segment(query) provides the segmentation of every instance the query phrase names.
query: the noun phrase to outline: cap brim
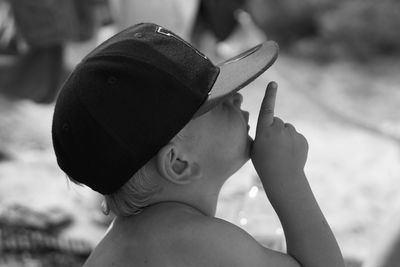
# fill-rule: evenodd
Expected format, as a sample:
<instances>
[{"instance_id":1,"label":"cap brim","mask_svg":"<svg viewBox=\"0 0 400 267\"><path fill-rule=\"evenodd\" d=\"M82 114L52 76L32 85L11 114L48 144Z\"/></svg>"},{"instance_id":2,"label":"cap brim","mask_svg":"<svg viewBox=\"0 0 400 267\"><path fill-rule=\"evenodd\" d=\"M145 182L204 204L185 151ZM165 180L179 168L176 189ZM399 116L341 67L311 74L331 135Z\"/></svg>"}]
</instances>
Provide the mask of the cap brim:
<instances>
[{"instance_id":1,"label":"cap brim","mask_svg":"<svg viewBox=\"0 0 400 267\"><path fill-rule=\"evenodd\" d=\"M226 98L238 91L253 81L270 67L274 63L277 58L279 49L278 45L272 41L266 41L218 65L220 72L212 88L209 93L207 100L200 107L193 117L197 117L207 112L220 103Z\"/></svg>"}]
</instances>

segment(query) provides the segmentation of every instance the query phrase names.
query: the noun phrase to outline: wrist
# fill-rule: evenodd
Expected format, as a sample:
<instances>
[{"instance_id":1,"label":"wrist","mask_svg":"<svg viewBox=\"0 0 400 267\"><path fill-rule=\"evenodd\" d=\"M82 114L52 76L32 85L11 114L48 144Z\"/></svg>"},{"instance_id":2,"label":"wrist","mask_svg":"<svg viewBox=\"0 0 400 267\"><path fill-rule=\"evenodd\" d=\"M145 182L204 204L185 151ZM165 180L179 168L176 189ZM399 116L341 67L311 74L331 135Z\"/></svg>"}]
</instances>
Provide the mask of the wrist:
<instances>
[{"instance_id":1,"label":"wrist","mask_svg":"<svg viewBox=\"0 0 400 267\"><path fill-rule=\"evenodd\" d=\"M282 199L286 202L290 200L296 201L300 201L306 196L312 195L312 193L307 179L305 174L303 170L298 170L300 171L283 173L282 172L269 174L268 177L260 177L262 183L265 191L267 195L271 202L276 201L282 201ZM294 200L295 197L298 200Z\"/></svg>"},{"instance_id":2,"label":"wrist","mask_svg":"<svg viewBox=\"0 0 400 267\"><path fill-rule=\"evenodd\" d=\"M270 164L261 165L255 166L255 169L263 184L268 185L266 186L273 185L271 186L282 184L290 184L299 182L302 180L307 180L304 171L304 167L296 167L291 164L286 164L282 167L277 168L277 167Z\"/></svg>"}]
</instances>

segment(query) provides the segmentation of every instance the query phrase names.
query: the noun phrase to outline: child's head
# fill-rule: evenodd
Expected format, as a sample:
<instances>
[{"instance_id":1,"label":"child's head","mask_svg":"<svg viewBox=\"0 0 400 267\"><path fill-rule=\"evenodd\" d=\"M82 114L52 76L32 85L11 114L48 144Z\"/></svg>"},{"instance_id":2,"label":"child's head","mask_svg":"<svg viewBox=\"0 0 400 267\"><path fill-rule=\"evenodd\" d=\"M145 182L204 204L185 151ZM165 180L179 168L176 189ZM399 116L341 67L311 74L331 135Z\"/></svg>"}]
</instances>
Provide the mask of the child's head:
<instances>
[{"instance_id":1,"label":"child's head","mask_svg":"<svg viewBox=\"0 0 400 267\"><path fill-rule=\"evenodd\" d=\"M143 207L152 202L170 198L170 194L177 194L179 187L192 195L191 189L200 193L204 191L211 192L217 192L228 177L241 167L249 158L251 139L248 133L248 113L240 110L242 99L241 94L235 94L201 116L191 121L166 145L124 185L116 193L105 196L107 207L119 215L128 215L139 211Z\"/></svg>"},{"instance_id":2,"label":"child's head","mask_svg":"<svg viewBox=\"0 0 400 267\"><path fill-rule=\"evenodd\" d=\"M59 166L72 179L88 186L104 195L109 208L118 215L128 215L138 212L143 207L155 202L165 200L172 196L192 197L205 192L217 192L227 178L243 165L249 158L251 139L247 134L248 113L240 110L242 96L236 92L267 69L277 57L277 45L272 42L266 42L223 64L216 66L202 54L168 30L153 24L138 24L114 36L102 44L81 61L64 84L56 104L53 121L53 142Z\"/></svg>"}]
</instances>

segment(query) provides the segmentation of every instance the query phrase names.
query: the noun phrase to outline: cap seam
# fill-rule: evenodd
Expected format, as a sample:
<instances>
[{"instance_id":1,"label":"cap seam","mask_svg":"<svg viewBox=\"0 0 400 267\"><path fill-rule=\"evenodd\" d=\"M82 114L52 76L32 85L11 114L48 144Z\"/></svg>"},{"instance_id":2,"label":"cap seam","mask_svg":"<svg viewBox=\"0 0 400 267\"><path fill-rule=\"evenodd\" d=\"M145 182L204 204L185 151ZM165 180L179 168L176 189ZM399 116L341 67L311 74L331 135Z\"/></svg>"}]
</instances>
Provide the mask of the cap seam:
<instances>
[{"instance_id":1,"label":"cap seam","mask_svg":"<svg viewBox=\"0 0 400 267\"><path fill-rule=\"evenodd\" d=\"M126 149L123 141L118 138L114 137L114 135L109 132L109 130L104 127L103 126L96 118L90 111L86 106L81 100L78 93L77 93L75 88L73 88L73 92L76 98L80 105L89 115L92 120L95 121L98 126L102 128L107 135L108 136L114 140L126 154L131 155L131 154L130 150Z\"/></svg>"}]
</instances>

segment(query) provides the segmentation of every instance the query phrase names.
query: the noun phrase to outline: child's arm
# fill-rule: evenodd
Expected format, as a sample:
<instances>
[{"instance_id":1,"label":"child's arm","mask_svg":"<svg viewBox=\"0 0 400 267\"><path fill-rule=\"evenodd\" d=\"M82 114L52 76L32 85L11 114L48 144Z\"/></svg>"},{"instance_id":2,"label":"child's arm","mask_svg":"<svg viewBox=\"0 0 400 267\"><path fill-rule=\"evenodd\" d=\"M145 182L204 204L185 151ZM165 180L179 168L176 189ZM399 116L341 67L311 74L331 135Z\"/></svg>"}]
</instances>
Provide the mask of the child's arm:
<instances>
[{"instance_id":1,"label":"child's arm","mask_svg":"<svg viewBox=\"0 0 400 267\"><path fill-rule=\"evenodd\" d=\"M256 136L253 146L251 158L269 199L280 219L285 233L287 244L287 253L297 260L301 266L313 267L344 266L342 255L330 228L323 215L316 201L308 183L303 169L307 158L308 147L306 139L296 131L292 125L283 123L279 118L274 118L274 106L277 88L276 83L272 82L268 86L261 108L257 128Z\"/></svg>"},{"instance_id":2,"label":"child's arm","mask_svg":"<svg viewBox=\"0 0 400 267\"><path fill-rule=\"evenodd\" d=\"M287 242L287 254L271 250L262 246L252 237L242 229L226 221L205 216L195 216L184 223L184 227L179 227L179 234L174 240L170 240L171 245L169 253L182 262L182 266L255 267L344 267L343 258L330 228L321 212L309 186L303 170L307 156L307 143L304 137L296 132L292 125L284 124L280 119L272 117L276 93L276 83L269 83L260 113L255 141L254 140L251 156L254 165L261 179L266 192L280 219L284 229Z\"/></svg>"}]
</instances>

